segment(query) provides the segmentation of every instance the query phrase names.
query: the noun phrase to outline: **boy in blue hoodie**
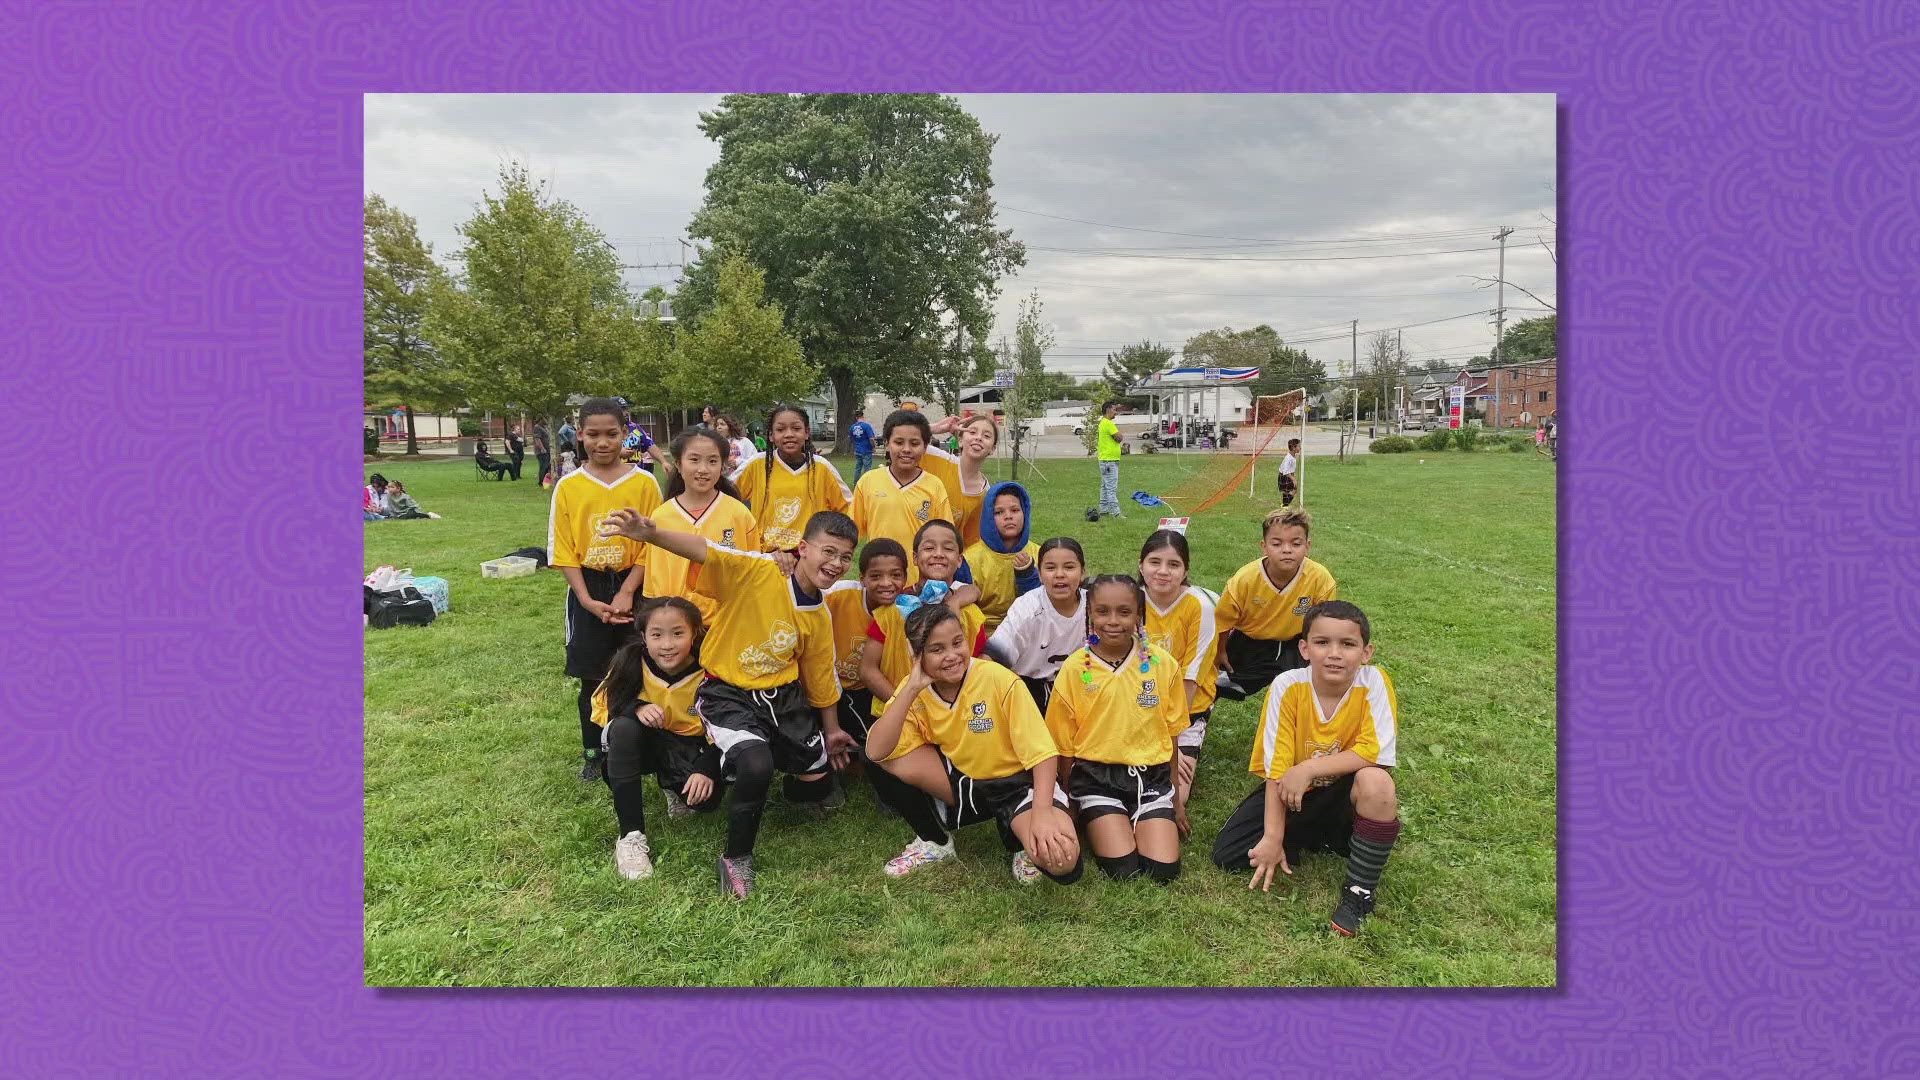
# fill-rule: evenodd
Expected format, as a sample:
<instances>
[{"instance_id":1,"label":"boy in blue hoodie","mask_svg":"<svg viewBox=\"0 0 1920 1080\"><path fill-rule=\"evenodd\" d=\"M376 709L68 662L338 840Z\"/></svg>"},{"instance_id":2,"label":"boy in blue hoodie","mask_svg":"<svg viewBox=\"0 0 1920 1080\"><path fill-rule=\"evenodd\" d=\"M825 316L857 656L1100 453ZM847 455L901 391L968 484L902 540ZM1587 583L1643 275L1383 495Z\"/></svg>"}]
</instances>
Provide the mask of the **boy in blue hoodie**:
<instances>
[{"instance_id":1,"label":"boy in blue hoodie","mask_svg":"<svg viewBox=\"0 0 1920 1080\"><path fill-rule=\"evenodd\" d=\"M971 571L971 580L982 592L977 605L986 617L985 630L990 635L1003 619L1017 596L1039 586L1038 546L1029 540L1031 508L1029 494L1018 483L1002 482L989 487L984 499L980 541L968 547L964 553L964 567Z\"/></svg>"}]
</instances>

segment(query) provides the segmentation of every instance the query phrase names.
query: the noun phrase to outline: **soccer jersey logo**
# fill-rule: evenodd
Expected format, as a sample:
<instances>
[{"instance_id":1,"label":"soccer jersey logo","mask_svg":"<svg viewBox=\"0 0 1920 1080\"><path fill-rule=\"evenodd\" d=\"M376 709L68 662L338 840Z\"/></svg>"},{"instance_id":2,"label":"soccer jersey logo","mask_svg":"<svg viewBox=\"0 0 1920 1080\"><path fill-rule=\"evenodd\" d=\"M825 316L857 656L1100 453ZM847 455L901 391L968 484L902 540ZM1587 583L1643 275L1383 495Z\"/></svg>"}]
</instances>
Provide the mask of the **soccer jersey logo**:
<instances>
[{"instance_id":1,"label":"soccer jersey logo","mask_svg":"<svg viewBox=\"0 0 1920 1080\"><path fill-rule=\"evenodd\" d=\"M927 522L930 518L930 500L922 500L916 515L917 520L923 523Z\"/></svg>"},{"instance_id":2,"label":"soccer jersey logo","mask_svg":"<svg viewBox=\"0 0 1920 1080\"><path fill-rule=\"evenodd\" d=\"M789 498L780 501L775 510L773 518L774 524L778 526L787 526L792 524L796 519L799 513L801 500L797 498Z\"/></svg>"},{"instance_id":3,"label":"soccer jersey logo","mask_svg":"<svg viewBox=\"0 0 1920 1080\"><path fill-rule=\"evenodd\" d=\"M1311 597L1303 596L1296 602L1292 613L1297 616L1304 616L1313 605L1314 601Z\"/></svg>"},{"instance_id":4,"label":"soccer jersey logo","mask_svg":"<svg viewBox=\"0 0 1920 1080\"><path fill-rule=\"evenodd\" d=\"M977 702L972 705L972 716L967 725L970 732L982 734L992 731L993 721L986 714L987 705L981 702Z\"/></svg>"},{"instance_id":5,"label":"soccer jersey logo","mask_svg":"<svg viewBox=\"0 0 1920 1080\"><path fill-rule=\"evenodd\" d=\"M1340 753L1342 749L1339 740L1335 738L1329 742L1323 743L1310 740L1306 743L1307 757L1311 759L1332 756ZM1325 787L1335 782L1336 777L1324 776L1311 781L1310 787Z\"/></svg>"},{"instance_id":6,"label":"soccer jersey logo","mask_svg":"<svg viewBox=\"0 0 1920 1080\"><path fill-rule=\"evenodd\" d=\"M730 548L735 548L735 530L731 528L723 529L720 541L723 546Z\"/></svg>"},{"instance_id":7,"label":"soccer jersey logo","mask_svg":"<svg viewBox=\"0 0 1920 1080\"><path fill-rule=\"evenodd\" d=\"M742 650L737 660L745 672L751 675L770 675L778 672L786 665L798 643L798 635L794 626L782 619L773 623L767 640Z\"/></svg>"},{"instance_id":8,"label":"soccer jersey logo","mask_svg":"<svg viewBox=\"0 0 1920 1080\"><path fill-rule=\"evenodd\" d=\"M603 535L603 531L608 529L612 510L595 517L590 531L593 541L581 558L582 568L608 570L617 568L622 563L625 550L622 539L617 536Z\"/></svg>"},{"instance_id":9,"label":"soccer jersey logo","mask_svg":"<svg viewBox=\"0 0 1920 1080\"><path fill-rule=\"evenodd\" d=\"M836 673L843 682L856 683L860 680L862 659L868 639L863 636L854 645L850 654L839 659L836 664Z\"/></svg>"},{"instance_id":10,"label":"soccer jersey logo","mask_svg":"<svg viewBox=\"0 0 1920 1080\"><path fill-rule=\"evenodd\" d=\"M1152 679L1144 679L1142 685L1142 692L1136 697L1136 704L1141 707L1146 708L1157 706L1160 700L1155 691L1156 680Z\"/></svg>"}]
</instances>

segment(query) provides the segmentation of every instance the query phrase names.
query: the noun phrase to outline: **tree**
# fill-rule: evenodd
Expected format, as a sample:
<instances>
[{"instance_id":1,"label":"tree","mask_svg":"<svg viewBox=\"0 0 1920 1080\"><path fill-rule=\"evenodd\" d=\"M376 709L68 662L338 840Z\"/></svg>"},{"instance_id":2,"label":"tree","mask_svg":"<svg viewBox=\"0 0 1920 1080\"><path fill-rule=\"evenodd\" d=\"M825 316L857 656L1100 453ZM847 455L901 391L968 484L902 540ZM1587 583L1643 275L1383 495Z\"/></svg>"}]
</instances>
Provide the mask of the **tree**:
<instances>
[{"instance_id":1,"label":"tree","mask_svg":"<svg viewBox=\"0 0 1920 1080\"><path fill-rule=\"evenodd\" d=\"M1502 336L1499 354L1503 364L1529 360L1557 358L1557 313L1541 317L1522 320L1508 327Z\"/></svg>"},{"instance_id":2,"label":"tree","mask_svg":"<svg viewBox=\"0 0 1920 1080\"><path fill-rule=\"evenodd\" d=\"M998 278L1025 263L1024 247L995 226L989 162L994 139L950 97L928 94L735 94L700 116L701 131L720 145L719 159L705 174L706 199L689 226L689 234L743 255L765 271L767 296L784 310L787 325L810 361L821 367L836 397L836 432L843 450L858 392L872 385L893 396L938 395L928 371L978 370L992 359L986 345ZM705 248L675 298L676 316L696 325L714 301L715 268Z\"/></svg>"},{"instance_id":3,"label":"tree","mask_svg":"<svg viewBox=\"0 0 1920 1080\"><path fill-rule=\"evenodd\" d=\"M1058 384L1049 381L1043 365L1044 354L1054 345L1054 335L1042 319L1043 305L1036 291L1020 302L1012 347L1002 341L1001 362L1013 370L1015 386L1003 398L1007 425L1013 436L1013 452L1010 475L1017 482L1020 457L1025 437L1025 422L1043 414L1047 396Z\"/></svg>"},{"instance_id":4,"label":"tree","mask_svg":"<svg viewBox=\"0 0 1920 1080\"><path fill-rule=\"evenodd\" d=\"M1117 352L1108 354L1104 371L1104 381L1117 395L1125 396L1131 388L1150 376L1164 369L1175 354L1173 350L1159 343L1144 341L1128 345Z\"/></svg>"},{"instance_id":5,"label":"tree","mask_svg":"<svg viewBox=\"0 0 1920 1080\"><path fill-rule=\"evenodd\" d=\"M753 412L769 401L791 400L810 392L819 383L819 369L806 361L798 341L784 329L779 308L764 301L764 273L740 256L729 256L720 264L715 302L697 327L683 334L672 360L668 386L676 402L709 402L725 413Z\"/></svg>"},{"instance_id":6,"label":"tree","mask_svg":"<svg viewBox=\"0 0 1920 1080\"><path fill-rule=\"evenodd\" d=\"M1382 330L1370 336L1366 355L1363 359L1365 374L1359 382L1362 408L1368 409L1373 417L1378 419L1381 410L1396 405L1397 389L1406 374L1406 362L1394 332Z\"/></svg>"},{"instance_id":7,"label":"tree","mask_svg":"<svg viewBox=\"0 0 1920 1080\"><path fill-rule=\"evenodd\" d=\"M474 216L458 228L464 244L454 257L461 268L458 278L436 296L428 319L429 337L462 375L472 404L503 411L523 410L552 419L573 392L657 380L658 376L635 370L642 338L615 252L581 212L532 179L524 166L510 165L501 169L499 194L486 193Z\"/></svg>"},{"instance_id":8,"label":"tree","mask_svg":"<svg viewBox=\"0 0 1920 1080\"><path fill-rule=\"evenodd\" d=\"M1277 395L1305 386L1309 398L1320 392L1327 379L1323 365L1301 350L1284 346L1278 334L1269 326L1263 324L1244 331L1235 331L1230 327L1202 332L1189 339L1183 348L1183 363L1188 366L1259 367L1260 371L1250 387L1255 396Z\"/></svg>"},{"instance_id":9,"label":"tree","mask_svg":"<svg viewBox=\"0 0 1920 1080\"><path fill-rule=\"evenodd\" d=\"M924 343L917 343L908 350L908 356L923 358L907 360L921 370L926 379L931 396L937 399L948 414L958 414L960 407L960 397L965 388L985 381L992 376L995 361L994 354L984 348L976 348L960 333L954 333L947 343L929 353Z\"/></svg>"},{"instance_id":10,"label":"tree","mask_svg":"<svg viewBox=\"0 0 1920 1080\"><path fill-rule=\"evenodd\" d=\"M369 194L365 199L363 318L363 359L366 403L371 406L400 406L406 411L407 454L416 454L415 404L439 410L459 405L462 394L457 381L425 334L428 308L444 274L432 258L430 246L420 240L415 219L389 204L379 194Z\"/></svg>"}]
</instances>

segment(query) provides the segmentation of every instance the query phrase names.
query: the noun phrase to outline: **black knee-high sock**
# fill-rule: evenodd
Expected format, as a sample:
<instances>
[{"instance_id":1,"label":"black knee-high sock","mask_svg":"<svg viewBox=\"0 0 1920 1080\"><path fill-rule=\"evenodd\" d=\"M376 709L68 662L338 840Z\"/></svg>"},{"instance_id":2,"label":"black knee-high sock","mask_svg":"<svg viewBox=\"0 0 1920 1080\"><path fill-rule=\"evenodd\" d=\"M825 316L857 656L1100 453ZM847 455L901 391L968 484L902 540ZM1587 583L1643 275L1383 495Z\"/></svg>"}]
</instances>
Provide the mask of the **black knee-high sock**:
<instances>
[{"instance_id":1,"label":"black knee-high sock","mask_svg":"<svg viewBox=\"0 0 1920 1080\"><path fill-rule=\"evenodd\" d=\"M876 793L876 797L897 811L913 829L917 837L931 843L944 845L950 842L950 835L940 822L935 800L925 792L894 776L881 765L868 760L865 765L865 772Z\"/></svg>"},{"instance_id":2,"label":"black knee-high sock","mask_svg":"<svg viewBox=\"0 0 1920 1080\"><path fill-rule=\"evenodd\" d=\"M644 795L644 777L643 730L636 719L630 716L618 716L609 721L605 779L611 794L618 822L618 835L623 836L631 832L645 832Z\"/></svg>"},{"instance_id":3,"label":"black knee-high sock","mask_svg":"<svg viewBox=\"0 0 1920 1080\"><path fill-rule=\"evenodd\" d=\"M1024 849L1024 845L1016 834L1007 823L996 817L995 822L998 834L1005 850L1010 853L1018 852Z\"/></svg>"},{"instance_id":4,"label":"black knee-high sock","mask_svg":"<svg viewBox=\"0 0 1920 1080\"><path fill-rule=\"evenodd\" d=\"M728 824L726 845L723 854L728 858L736 858L752 854L774 772L770 749L763 743L751 743L732 755L735 776L728 808Z\"/></svg>"},{"instance_id":5,"label":"black knee-high sock","mask_svg":"<svg viewBox=\"0 0 1920 1080\"><path fill-rule=\"evenodd\" d=\"M598 756L600 741L600 728L592 722L592 699L598 684L597 680L581 679L577 702L583 749L588 757Z\"/></svg>"},{"instance_id":6,"label":"black knee-high sock","mask_svg":"<svg viewBox=\"0 0 1920 1080\"><path fill-rule=\"evenodd\" d=\"M1347 884L1362 887L1370 892L1376 889L1391 850L1400 832L1401 824L1398 818L1385 822L1356 815L1349 850Z\"/></svg>"},{"instance_id":7,"label":"black knee-high sock","mask_svg":"<svg viewBox=\"0 0 1920 1080\"><path fill-rule=\"evenodd\" d=\"M1107 876L1116 881L1123 881L1136 876L1141 872L1141 860L1137 852L1130 852L1123 856L1115 857L1094 856L1096 863Z\"/></svg>"},{"instance_id":8,"label":"black knee-high sock","mask_svg":"<svg viewBox=\"0 0 1920 1080\"><path fill-rule=\"evenodd\" d=\"M1181 865L1179 861L1163 862L1140 855L1139 861L1142 872L1157 884L1166 885L1180 877Z\"/></svg>"}]
</instances>

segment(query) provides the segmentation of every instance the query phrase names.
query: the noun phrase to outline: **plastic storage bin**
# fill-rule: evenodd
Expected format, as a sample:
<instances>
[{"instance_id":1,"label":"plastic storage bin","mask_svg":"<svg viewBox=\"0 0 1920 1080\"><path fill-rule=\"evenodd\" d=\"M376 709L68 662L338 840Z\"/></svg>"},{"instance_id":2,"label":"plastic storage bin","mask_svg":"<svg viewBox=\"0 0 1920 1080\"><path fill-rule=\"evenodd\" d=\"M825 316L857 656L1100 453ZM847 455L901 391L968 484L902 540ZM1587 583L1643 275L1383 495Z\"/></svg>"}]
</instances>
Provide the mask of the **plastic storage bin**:
<instances>
[{"instance_id":1,"label":"plastic storage bin","mask_svg":"<svg viewBox=\"0 0 1920 1080\"><path fill-rule=\"evenodd\" d=\"M534 573L538 565L535 559L518 556L507 556L482 563L481 568L482 576L486 578L512 578L528 576Z\"/></svg>"}]
</instances>

